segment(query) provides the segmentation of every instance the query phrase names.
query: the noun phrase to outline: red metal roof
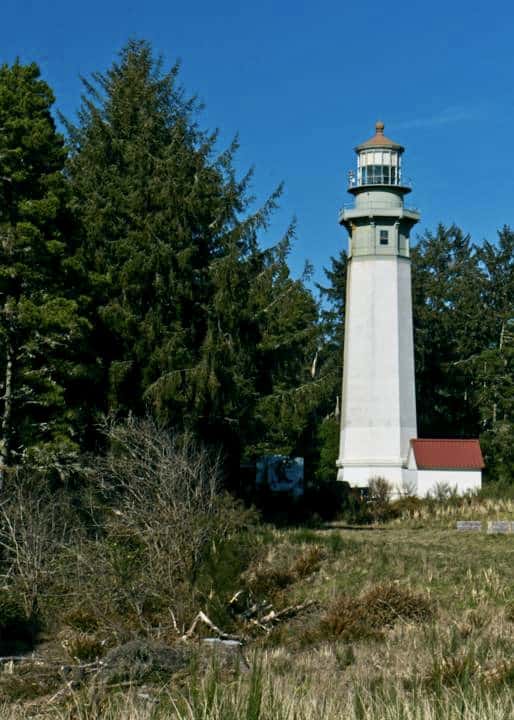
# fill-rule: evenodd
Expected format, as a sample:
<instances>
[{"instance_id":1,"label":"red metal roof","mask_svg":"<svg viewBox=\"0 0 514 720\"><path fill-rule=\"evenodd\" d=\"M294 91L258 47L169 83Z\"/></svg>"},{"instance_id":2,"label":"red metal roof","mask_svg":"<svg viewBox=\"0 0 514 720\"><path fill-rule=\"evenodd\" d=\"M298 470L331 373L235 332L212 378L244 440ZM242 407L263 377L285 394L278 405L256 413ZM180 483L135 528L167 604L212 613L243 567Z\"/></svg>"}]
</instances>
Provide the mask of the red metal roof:
<instances>
[{"instance_id":1,"label":"red metal roof","mask_svg":"<svg viewBox=\"0 0 514 720\"><path fill-rule=\"evenodd\" d=\"M412 439L411 443L418 469L469 469L477 470L484 468L484 461L478 439L463 440L457 439Z\"/></svg>"},{"instance_id":2,"label":"red metal roof","mask_svg":"<svg viewBox=\"0 0 514 720\"><path fill-rule=\"evenodd\" d=\"M362 143L355 148L357 152L366 149L376 147L381 148L395 149L403 153L404 147L388 138L384 134L384 123L378 120L375 127L376 132L374 136L368 140Z\"/></svg>"}]
</instances>

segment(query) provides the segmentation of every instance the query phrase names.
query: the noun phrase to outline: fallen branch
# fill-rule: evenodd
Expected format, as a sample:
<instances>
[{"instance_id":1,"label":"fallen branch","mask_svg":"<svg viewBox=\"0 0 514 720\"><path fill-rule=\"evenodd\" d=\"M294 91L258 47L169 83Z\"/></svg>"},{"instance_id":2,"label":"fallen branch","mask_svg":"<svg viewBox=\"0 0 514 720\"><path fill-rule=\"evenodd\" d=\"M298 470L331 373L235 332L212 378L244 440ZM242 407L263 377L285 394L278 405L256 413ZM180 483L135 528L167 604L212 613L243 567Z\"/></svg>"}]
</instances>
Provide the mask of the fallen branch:
<instances>
[{"instance_id":1,"label":"fallen branch","mask_svg":"<svg viewBox=\"0 0 514 720\"><path fill-rule=\"evenodd\" d=\"M200 611L195 618L190 628L180 639L187 642L194 634L199 623L202 623L206 625L222 639L227 640L234 640L242 642L242 638L226 633L216 626L204 612Z\"/></svg>"},{"instance_id":2,"label":"fallen branch","mask_svg":"<svg viewBox=\"0 0 514 720\"><path fill-rule=\"evenodd\" d=\"M268 612L273 610L272 604L265 602L255 603L249 608L245 612L240 613L240 617L248 620L254 617L263 612Z\"/></svg>"},{"instance_id":3,"label":"fallen branch","mask_svg":"<svg viewBox=\"0 0 514 720\"><path fill-rule=\"evenodd\" d=\"M51 704L57 699L63 696L72 692L77 687L77 683L74 681L68 681L65 686L61 688L53 695L47 700L47 704Z\"/></svg>"},{"instance_id":4,"label":"fallen branch","mask_svg":"<svg viewBox=\"0 0 514 720\"><path fill-rule=\"evenodd\" d=\"M170 613L174 631L175 631L177 635L181 635L180 629L179 628L174 614L172 609L170 607L169 612Z\"/></svg>"},{"instance_id":5,"label":"fallen branch","mask_svg":"<svg viewBox=\"0 0 514 720\"><path fill-rule=\"evenodd\" d=\"M287 619L289 619L295 616L301 612L317 604L316 601L310 600L295 606L289 606L278 612L273 610L259 619L258 624L264 627L269 624L275 624Z\"/></svg>"}]
</instances>

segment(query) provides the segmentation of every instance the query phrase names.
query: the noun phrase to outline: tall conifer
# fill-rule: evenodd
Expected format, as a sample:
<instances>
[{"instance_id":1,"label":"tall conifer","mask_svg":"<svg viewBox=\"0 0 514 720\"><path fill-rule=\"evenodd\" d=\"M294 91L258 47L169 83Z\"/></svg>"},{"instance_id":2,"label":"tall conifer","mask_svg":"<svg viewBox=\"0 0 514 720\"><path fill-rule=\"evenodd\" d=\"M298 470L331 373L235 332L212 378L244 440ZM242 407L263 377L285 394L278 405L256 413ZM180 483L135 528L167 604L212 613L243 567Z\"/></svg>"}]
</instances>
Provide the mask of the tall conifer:
<instances>
[{"instance_id":1,"label":"tall conifer","mask_svg":"<svg viewBox=\"0 0 514 720\"><path fill-rule=\"evenodd\" d=\"M49 449L70 450L78 446L79 407L74 403L73 389L83 372L77 352L87 324L79 313L79 304L71 291L71 250L67 244L66 187L63 172L65 153L63 138L57 133L50 111L54 99L50 88L40 77L36 64L24 65L18 62L0 67L0 407L1 414L0 467L21 459L30 451Z\"/></svg>"},{"instance_id":2,"label":"tall conifer","mask_svg":"<svg viewBox=\"0 0 514 720\"><path fill-rule=\"evenodd\" d=\"M274 371L286 347L304 359L305 343L283 337L274 344L275 360L264 359L263 337L271 331L265 308L277 296L273 316L276 320L285 310L278 297L288 283L303 297L309 295L291 280L283 277L286 265L275 262L278 250L263 251L258 244L259 231L265 227L281 193L279 187L259 211L250 212L247 191L251 173L239 180L232 165L237 142L220 155L215 154L216 134L201 131L197 124L197 101L186 97L178 82L178 67L166 72L146 42L129 41L116 62L105 74L96 73L86 87L77 125L67 125L73 149L69 169L75 206L81 218L81 254L91 280L96 309L91 319L96 328L94 339L105 377L97 400L106 410L141 413L150 407L159 418L174 429L190 428L208 441L222 443L235 457L250 440L259 396L270 391L262 386L261 375ZM304 323L315 323L313 299ZM259 291L264 277L269 280L269 296ZM299 384L299 378L292 373L287 382Z\"/></svg>"}]
</instances>

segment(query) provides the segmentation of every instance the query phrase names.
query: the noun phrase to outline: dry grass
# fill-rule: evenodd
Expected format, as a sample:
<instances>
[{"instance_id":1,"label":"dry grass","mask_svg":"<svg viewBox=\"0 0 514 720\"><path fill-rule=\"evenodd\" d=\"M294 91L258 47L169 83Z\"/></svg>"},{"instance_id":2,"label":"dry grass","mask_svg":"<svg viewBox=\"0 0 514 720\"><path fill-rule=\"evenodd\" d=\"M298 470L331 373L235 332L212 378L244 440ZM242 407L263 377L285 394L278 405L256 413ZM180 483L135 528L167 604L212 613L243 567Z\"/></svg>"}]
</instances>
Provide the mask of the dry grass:
<instances>
[{"instance_id":1,"label":"dry grass","mask_svg":"<svg viewBox=\"0 0 514 720\"><path fill-rule=\"evenodd\" d=\"M510 498L483 498L479 496L471 496L463 498L456 498L443 502L431 501L421 501L415 498L404 498L391 505L397 510L399 516L392 522L398 526L418 526L422 524L430 523L446 527L454 527L456 520L480 520L484 522L488 520L514 520L514 500Z\"/></svg>"},{"instance_id":2,"label":"dry grass","mask_svg":"<svg viewBox=\"0 0 514 720\"><path fill-rule=\"evenodd\" d=\"M486 664L459 657L452 663L443 664L438 682L434 681L430 653L422 652L415 662L398 662L395 647L400 640L418 651L427 639L421 628L415 628L410 637L392 635L380 651L372 645L355 651L354 659L341 664L341 648L326 643L302 655L292 655L283 649L267 652L254 659L254 671L246 675L222 675L216 670L180 689L175 683L159 688L112 689L104 694L89 690L71 693L65 703L41 702L36 705L8 709L0 716L9 720L52 717L61 720L186 720L326 720L441 720L510 720L514 711L512 687L512 663L491 660Z\"/></svg>"},{"instance_id":3,"label":"dry grass","mask_svg":"<svg viewBox=\"0 0 514 720\"><path fill-rule=\"evenodd\" d=\"M49 704L48 697L0 711L0 717L15 720L31 717L89 720L241 720L428 720L510 720L514 715L514 537L457 533L453 525L469 511L444 511L434 508L421 517L368 528L331 527L318 530L267 530L260 559L243 578L255 594L271 595L288 605L314 599L319 608L274 628L264 641L252 641L246 649L253 671L240 674L219 664L210 672L184 673L161 678L160 683L138 688L115 687L95 688L86 685ZM88 614L78 610L67 619L79 638L90 638L95 629ZM471 518L505 513L508 505L486 500L484 514L469 510ZM0 695L6 681L6 675L0 675ZM238 587L227 588L227 600Z\"/></svg>"},{"instance_id":4,"label":"dry grass","mask_svg":"<svg viewBox=\"0 0 514 720\"><path fill-rule=\"evenodd\" d=\"M345 594L335 599L323 617L320 626L321 636L327 639L332 638L337 638L349 641L354 640L359 640L366 637L380 637L385 629L393 626L398 622L422 622L431 619L434 614L432 603L426 598L398 585L390 584L382 584L372 588L357 598Z\"/></svg>"},{"instance_id":5,"label":"dry grass","mask_svg":"<svg viewBox=\"0 0 514 720\"><path fill-rule=\"evenodd\" d=\"M292 554L287 544L282 544L277 547L270 545L267 555L252 565L245 574L244 580L250 591L257 597L264 597L273 598L281 591L299 581L307 578L317 571L322 563L327 557L327 553L324 547L316 544L305 547L298 553Z\"/></svg>"}]
</instances>

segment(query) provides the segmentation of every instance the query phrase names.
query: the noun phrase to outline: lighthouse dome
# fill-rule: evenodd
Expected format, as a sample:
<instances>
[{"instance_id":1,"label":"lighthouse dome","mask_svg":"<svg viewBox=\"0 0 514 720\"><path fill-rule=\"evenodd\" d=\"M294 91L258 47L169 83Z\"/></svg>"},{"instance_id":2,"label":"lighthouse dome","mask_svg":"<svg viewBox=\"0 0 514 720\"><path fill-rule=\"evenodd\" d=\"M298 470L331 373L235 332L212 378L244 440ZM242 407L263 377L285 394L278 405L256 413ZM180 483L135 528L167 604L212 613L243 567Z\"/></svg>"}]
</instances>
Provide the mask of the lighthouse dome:
<instances>
[{"instance_id":1,"label":"lighthouse dome","mask_svg":"<svg viewBox=\"0 0 514 720\"><path fill-rule=\"evenodd\" d=\"M382 148L393 149L403 153L404 149L403 146L393 141L384 135L385 124L381 121L377 121L375 127L375 135L368 140L362 143L355 148L357 152L371 148Z\"/></svg>"},{"instance_id":2,"label":"lighthouse dome","mask_svg":"<svg viewBox=\"0 0 514 720\"><path fill-rule=\"evenodd\" d=\"M373 185L392 186L396 188L402 187L402 164L401 159L405 148L384 135L384 122L378 121L375 127L375 135L355 148L357 155L357 175L352 170L349 174L350 185L349 192L358 192L361 188ZM409 192L409 188L402 188L402 192Z\"/></svg>"}]
</instances>

